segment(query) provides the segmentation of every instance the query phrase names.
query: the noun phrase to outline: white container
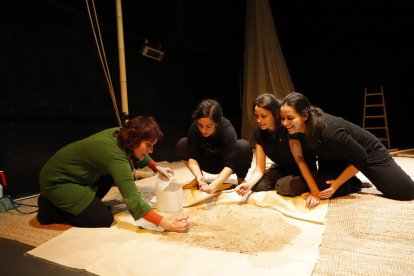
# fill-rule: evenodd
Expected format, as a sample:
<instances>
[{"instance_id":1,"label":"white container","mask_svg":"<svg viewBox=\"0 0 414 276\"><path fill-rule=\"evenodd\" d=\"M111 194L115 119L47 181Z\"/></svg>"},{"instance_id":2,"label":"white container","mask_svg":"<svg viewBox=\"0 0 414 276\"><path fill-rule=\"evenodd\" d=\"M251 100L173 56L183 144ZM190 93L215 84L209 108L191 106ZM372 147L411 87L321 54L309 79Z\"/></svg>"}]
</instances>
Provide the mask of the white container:
<instances>
[{"instance_id":1,"label":"white container","mask_svg":"<svg viewBox=\"0 0 414 276\"><path fill-rule=\"evenodd\" d=\"M179 212L183 210L183 192L182 187L176 180L173 176L169 179L161 175L159 175L156 181L156 197L157 207L158 211L163 212L171 213L175 212Z\"/></svg>"},{"instance_id":2,"label":"white container","mask_svg":"<svg viewBox=\"0 0 414 276\"><path fill-rule=\"evenodd\" d=\"M0 198L4 197L3 196L3 187L0 183Z\"/></svg>"}]
</instances>

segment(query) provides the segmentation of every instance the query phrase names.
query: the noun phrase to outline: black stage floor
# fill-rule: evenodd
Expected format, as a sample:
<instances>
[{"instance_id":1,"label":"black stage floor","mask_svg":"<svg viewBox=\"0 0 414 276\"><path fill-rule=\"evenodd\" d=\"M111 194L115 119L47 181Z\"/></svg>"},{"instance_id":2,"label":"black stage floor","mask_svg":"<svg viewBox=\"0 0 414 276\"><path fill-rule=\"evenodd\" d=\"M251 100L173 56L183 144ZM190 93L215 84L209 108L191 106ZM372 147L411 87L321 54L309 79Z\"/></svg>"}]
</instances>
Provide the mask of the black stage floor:
<instances>
[{"instance_id":1,"label":"black stage floor","mask_svg":"<svg viewBox=\"0 0 414 276\"><path fill-rule=\"evenodd\" d=\"M0 275L11 275L15 276L26 275L36 276L57 275L61 276L84 275L96 275L83 270L79 270L62 266L39 258L36 258L25 253L34 247L14 241L0 238L0 252L1 260Z\"/></svg>"}]
</instances>

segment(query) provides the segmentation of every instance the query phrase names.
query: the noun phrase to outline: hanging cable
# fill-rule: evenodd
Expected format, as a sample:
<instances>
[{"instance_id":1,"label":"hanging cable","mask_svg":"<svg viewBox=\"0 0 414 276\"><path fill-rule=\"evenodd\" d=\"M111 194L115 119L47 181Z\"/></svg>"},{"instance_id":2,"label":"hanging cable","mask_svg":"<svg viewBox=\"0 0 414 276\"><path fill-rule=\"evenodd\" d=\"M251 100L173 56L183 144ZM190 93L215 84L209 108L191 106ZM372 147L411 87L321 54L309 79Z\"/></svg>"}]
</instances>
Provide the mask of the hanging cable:
<instances>
[{"instance_id":1,"label":"hanging cable","mask_svg":"<svg viewBox=\"0 0 414 276\"><path fill-rule=\"evenodd\" d=\"M105 53L105 51L99 26L99 22L96 11L94 1L95 0L91 0L94 16L92 16L88 0L86 0L87 9L93 32L94 37L102 67L105 75L105 77L110 95L118 122L119 126L122 127L122 121L120 117L118 108L115 96L114 90L108 65ZM97 35L99 37L99 41L98 39Z\"/></svg>"}]
</instances>

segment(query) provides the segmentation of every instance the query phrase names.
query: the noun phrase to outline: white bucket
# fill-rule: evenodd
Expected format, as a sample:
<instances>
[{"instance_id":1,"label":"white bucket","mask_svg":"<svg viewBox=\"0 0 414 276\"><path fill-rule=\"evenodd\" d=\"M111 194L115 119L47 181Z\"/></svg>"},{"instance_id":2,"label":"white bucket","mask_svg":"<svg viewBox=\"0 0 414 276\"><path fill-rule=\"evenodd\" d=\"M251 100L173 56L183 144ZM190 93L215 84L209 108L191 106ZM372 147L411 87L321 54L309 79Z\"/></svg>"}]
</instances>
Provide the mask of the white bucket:
<instances>
[{"instance_id":1,"label":"white bucket","mask_svg":"<svg viewBox=\"0 0 414 276\"><path fill-rule=\"evenodd\" d=\"M179 212L183 210L183 192L182 187L176 180L173 176L169 179L161 175L159 175L156 181L156 197L157 207L158 211L171 213L175 212Z\"/></svg>"}]
</instances>

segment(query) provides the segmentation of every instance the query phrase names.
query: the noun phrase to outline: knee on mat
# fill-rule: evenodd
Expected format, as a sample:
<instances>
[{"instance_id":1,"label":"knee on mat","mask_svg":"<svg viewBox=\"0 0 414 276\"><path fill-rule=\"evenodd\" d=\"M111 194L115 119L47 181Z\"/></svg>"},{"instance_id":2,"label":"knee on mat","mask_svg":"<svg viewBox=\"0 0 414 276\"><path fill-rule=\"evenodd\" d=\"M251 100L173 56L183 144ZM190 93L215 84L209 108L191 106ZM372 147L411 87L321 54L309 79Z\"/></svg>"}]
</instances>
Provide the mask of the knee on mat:
<instances>
[{"instance_id":1,"label":"knee on mat","mask_svg":"<svg viewBox=\"0 0 414 276\"><path fill-rule=\"evenodd\" d=\"M187 147L187 143L188 139L187 137L183 137L176 143L175 150L176 157L179 159L188 160L189 157L187 151L188 153Z\"/></svg>"},{"instance_id":2,"label":"knee on mat","mask_svg":"<svg viewBox=\"0 0 414 276\"><path fill-rule=\"evenodd\" d=\"M298 196L305 192L309 191L309 190L304 180L300 177L288 176L286 176L281 178L276 182L276 186L275 188L277 193L283 196L287 196L292 197Z\"/></svg>"},{"instance_id":3,"label":"knee on mat","mask_svg":"<svg viewBox=\"0 0 414 276\"><path fill-rule=\"evenodd\" d=\"M42 194L38 197L38 206L37 219L40 224L45 225L54 224L56 223L65 224L67 223L63 218L60 210L55 206Z\"/></svg>"},{"instance_id":4,"label":"knee on mat","mask_svg":"<svg viewBox=\"0 0 414 276\"><path fill-rule=\"evenodd\" d=\"M81 225L80 227L100 228L109 228L114 222L114 216L112 215L113 214L109 212L104 215L101 215L100 217L93 221L91 221L85 225Z\"/></svg>"},{"instance_id":5,"label":"knee on mat","mask_svg":"<svg viewBox=\"0 0 414 276\"><path fill-rule=\"evenodd\" d=\"M104 223L103 226L97 226L100 227L110 227L114 222L114 217L111 213L108 217L104 218L103 223Z\"/></svg>"},{"instance_id":6,"label":"knee on mat","mask_svg":"<svg viewBox=\"0 0 414 276\"><path fill-rule=\"evenodd\" d=\"M90 227L109 227L114 223L115 219L110 207L109 206L105 206L107 207L107 212L104 212L100 213L100 216L96 218L96 220L92 223L95 224Z\"/></svg>"},{"instance_id":7,"label":"knee on mat","mask_svg":"<svg viewBox=\"0 0 414 276\"><path fill-rule=\"evenodd\" d=\"M384 197L391 199L402 201L407 201L414 200L414 192L410 193L397 193L389 194L383 193L384 195Z\"/></svg>"},{"instance_id":8,"label":"knee on mat","mask_svg":"<svg viewBox=\"0 0 414 276\"><path fill-rule=\"evenodd\" d=\"M255 192L259 192L273 190L274 188L274 182L268 181L261 181L254 186L253 185L252 191Z\"/></svg>"}]
</instances>

